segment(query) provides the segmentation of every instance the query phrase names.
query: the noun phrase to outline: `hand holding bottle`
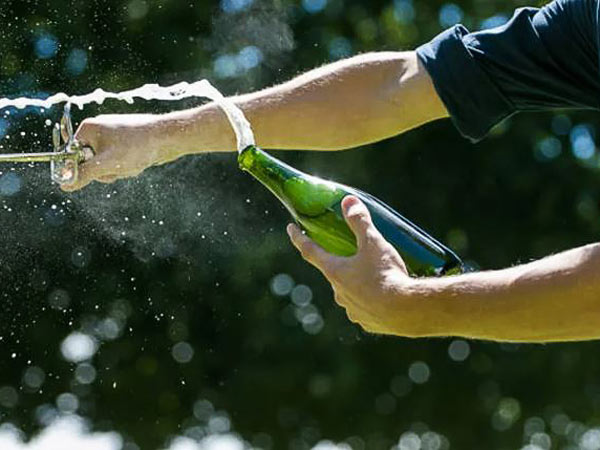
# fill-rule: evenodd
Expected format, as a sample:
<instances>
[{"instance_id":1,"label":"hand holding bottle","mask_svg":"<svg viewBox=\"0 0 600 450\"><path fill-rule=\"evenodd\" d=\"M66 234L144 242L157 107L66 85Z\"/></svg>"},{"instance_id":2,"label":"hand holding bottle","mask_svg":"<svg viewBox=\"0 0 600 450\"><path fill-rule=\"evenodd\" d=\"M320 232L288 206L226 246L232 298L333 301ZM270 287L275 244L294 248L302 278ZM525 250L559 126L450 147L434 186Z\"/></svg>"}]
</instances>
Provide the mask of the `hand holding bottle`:
<instances>
[{"instance_id":1,"label":"hand holding bottle","mask_svg":"<svg viewBox=\"0 0 600 450\"><path fill-rule=\"evenodd\" d=\"M413 306L414 300L409 301L404 293L409 291L412 282L403 260L393 246L385 240L374 225L366 206L356 197L347 195L342 202L342 209L345 219L357 240L358 250L355 255L348 257L340 257L327 252L308 237L295 225L289 224L287 230L293 243L305 259L321 271L332 285L336 302L345 309L350 320L369 332L385 334L396 334L411 335L415 323L412 319L415 313L420 314Z\"/></svg>"}]
</instances>

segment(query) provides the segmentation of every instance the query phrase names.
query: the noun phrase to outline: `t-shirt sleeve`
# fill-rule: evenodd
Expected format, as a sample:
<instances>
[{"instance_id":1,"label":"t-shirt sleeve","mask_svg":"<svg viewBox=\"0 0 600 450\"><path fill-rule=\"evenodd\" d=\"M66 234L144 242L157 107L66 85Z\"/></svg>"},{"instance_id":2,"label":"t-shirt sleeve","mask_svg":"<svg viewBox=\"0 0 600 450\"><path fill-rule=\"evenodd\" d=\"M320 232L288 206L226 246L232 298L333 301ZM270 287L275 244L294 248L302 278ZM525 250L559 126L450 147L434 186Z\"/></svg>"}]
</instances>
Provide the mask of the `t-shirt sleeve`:
<instances>
[{"instance_id":1,"label":"t-shirt sleeve","mask_svg":"<svg viewBox=\"0 0 600 450\"><path fill-rule=\"evenodd\" d=\"M541 8L519 8L505 25L492 29L471 33L463 25L456 25L417 49L417 54L433 81L436 90L460 133L474 141L482 139L495 124L517 112L561 108L600 109L600 87L598 31L599 2L590 0L556 0Z\"/></svg>"}]
</instances>

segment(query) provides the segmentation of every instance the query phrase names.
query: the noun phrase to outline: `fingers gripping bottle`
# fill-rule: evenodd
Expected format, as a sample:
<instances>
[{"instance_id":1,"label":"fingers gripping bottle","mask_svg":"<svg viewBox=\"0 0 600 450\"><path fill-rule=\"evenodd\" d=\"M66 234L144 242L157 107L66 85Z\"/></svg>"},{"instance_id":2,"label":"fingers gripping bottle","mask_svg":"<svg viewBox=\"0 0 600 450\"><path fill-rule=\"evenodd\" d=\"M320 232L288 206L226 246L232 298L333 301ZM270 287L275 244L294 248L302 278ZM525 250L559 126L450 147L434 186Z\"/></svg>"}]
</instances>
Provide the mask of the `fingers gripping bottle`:
<instances>
[{"instance_id":1,"label":"fingers gripping bottle","mask_svg":"<svg viewBox=\"0 0 600 450\"><path fill-rule=\"evenodd\" d=\"M367 207L372 217L373 222L386 240L392 244L403 258L410 273L416 276L434 276L461 273L464 268L463 263L455 253L378 199L369 194L348 186L326 180L301 172L277 159L255 146L248 146L237 156L240 168L247 171L270 190L286 207L294 219L305 231L307 235L327 251L340 256L352 256L357 250L357 246L355 236L346 223L341 210L341 200L348 195L353 195L359 198Z\"/></svg>"}]
</instances>

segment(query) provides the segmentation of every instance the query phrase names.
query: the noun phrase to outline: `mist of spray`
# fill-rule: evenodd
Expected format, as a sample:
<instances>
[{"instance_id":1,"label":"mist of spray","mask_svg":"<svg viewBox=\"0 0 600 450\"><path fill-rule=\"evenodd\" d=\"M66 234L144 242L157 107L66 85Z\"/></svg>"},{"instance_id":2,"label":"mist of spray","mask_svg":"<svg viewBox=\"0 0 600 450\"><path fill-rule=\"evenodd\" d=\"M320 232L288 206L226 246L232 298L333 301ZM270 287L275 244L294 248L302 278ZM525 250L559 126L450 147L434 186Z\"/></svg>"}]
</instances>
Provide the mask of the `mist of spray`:
<instances>
[{"instance_id":1,"label":"mist of spray","mask_svg":"<svg viewBox=\"0 0 600 450\"><path fill-rule=\"evenodd\" d=\"M74 241L65 244L74 249L86 247L86 236L105 235L115 242L128 244L139 258L168 257L203 243L219 245L219 252L226 251L234 237L239 241L254 217L267 213L264 208L258 210L248 195L241 195L234 182L237 165L231 155L215 154L181 159L168 165L150 169L134 179L120 181L111 185L93 184L81 191L66 196L51 184L45 167L0 168L0 214L11 223L10 229L3 225L1 263L4 268L12 267L17 271L29 266L24 257L33 247L42 252L51 247L57 236ZM232 14L225 11L214 19L211 36L206 39L208 49L219 55L242 55L242 50L250 47L259 50L260 65L275 71L282 66L286 56L294 47L294 39L289 23L288 10L278 2L253 4L248 9ZM59 104L70 102L80 108L92 103L101 104L111 99L132 103L137 99L167 101L180 101L188 98L207 97L222 105L236 132L238 151L255 142L250 127L243 114L205 80L192 83L177 83L164 87L152 84L121 92L110 92L98 89L88 94L74 96L60 93L44 99L0 99L0 107L26 108L25 113L31 112L28 106L47 109ZM256 88L252 83L265 84L260 79L261 69L257 68L241 76L232 78L206 68L185 74L185 78L216 77L230 90ZM31 145L20 145L12 135L11 141L5 141L3 151L24 148L31 151ZM49 150L50 130L46 127L35 142L41 148L47 142L43 135L47 131ZM174 82L184 76L180 73L162 77Z\"/></svg>"},{"instance_id":2,"label":"mist of spray","mask_svg":"<svg viewBox=\"0 0 600 450\"><path fill-rule=\"evenodd\" d=\"M18 206L18 198L3 201L4 214L11 213L11 218L25 217L25 209L33 205L34 209L46 210L41 221L61 226L75 209L81 212L92 225L92 233L102 232L116 242L130 244L138 258L147 259L153 256L165 257L174 256L188 241L206 240L207 244L228 240L239 234L232 231L238 221L229 219L236 214L234 204L243 205L244 201L223 202L225 194L217 181L222 173L237 170L229 155L215 156L209 167L198 167L200 158L188 158L158 169L149 170L135 179L122 181L112 185L97 184L71 195L59 202L45 200L62 194L57 192L53 195L44 188L44 181L34 177L23 178L16 167L0 173L0 182L7 197L13 197L21 191L26 179L29 185L26 189L31 195L26 204ZM23 108L34 106L48 108L63 102L77 105L81 108L90 103L102 103L107 99L123 100L130 103L136 98L173 101L193 97L204 97L212 99L224 110L236 133L239 151L255 143L250 125L239 108L226 98L205 79L194 83L183 82L171 86L145 85L136 89L115 93L99 90L80 96L57 94L45 100L22 98L11 100L1 99L0 104ZM52 230L40 228L36 231L15 227L14 231L4 230L12 238L4 244L3 256L21 260L18 248L26 242L32 246ZM227 169L216 164L219 158L227 158ZM24 145L13 139L12 144L21 149ZM228 205L230 211L224 210L223 205ZM22 169L32 170L30 164ZM227 192L233 192L229 183Z\"/></svg>"}]
</instances>

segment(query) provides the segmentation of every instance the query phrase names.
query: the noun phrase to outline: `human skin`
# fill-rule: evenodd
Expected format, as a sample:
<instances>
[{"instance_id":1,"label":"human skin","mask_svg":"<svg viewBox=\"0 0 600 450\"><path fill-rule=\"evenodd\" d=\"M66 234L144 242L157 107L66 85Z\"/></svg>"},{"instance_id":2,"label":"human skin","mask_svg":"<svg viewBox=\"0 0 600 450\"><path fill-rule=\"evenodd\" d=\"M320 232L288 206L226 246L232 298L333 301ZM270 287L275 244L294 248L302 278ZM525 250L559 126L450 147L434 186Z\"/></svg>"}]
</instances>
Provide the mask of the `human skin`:
<instances>
[{"instance_id":1,"label":"human skin","mask_svg":"<svg viewBox=\"0 0 600 450\"><path fill-rule=\"evenodd\" d=\"M294 225L288 225L288 233L293 243L307 261L319 269L332 285L335 301L346 310L349 319L370 332L411 337L458 336L481 339L518 342L542 342L596 339L600 334L600 245L594 244L574 249L530 263L501 270L480 272L440 278L410 278L399 254L381 235L372 223L368 210L358 198L349 196L343 200L342 207L346 221L357 237L358 251L353 257L339 257L328 253L311 240Z\"/></svg>"},{"instance_id":2,"label":"human skin","mask_svg":"<svg viewBox=\"0 0 600 450\"><path fill-rule=\"evenodd\" d=\"M342 258L327 253L293 225L287 227L290 237L305 259L323 272L333 288L336 302L346 310L349 318L369 332L411 337L448 336L520 342L541 342L595 339L600 337L600 245L594 244L574 249L530 263L496 271L486 271L442 278L410 278L400 256L372 224L368 211L357 198L344 198L343 208L348 224L357 236L358 252L352 257ZM243 110L252 125L258 145L264 148L327 150L340 150L387 138L448 115L426 71L413 52L387 52L362 55L313 70L286 83L262 91L231 98ZM162 115L109 115L84 120L76 135L76 139L95 148L96 158L82 165L78 183L64 188L76 191L94 180L106 182L137 175L149 166L161 164L192 153L236 150L235 137L224 114L213 103L199 108Z\"/></svg>"},{"instance_id":3,"label":"human skin","mask_svg":"<svg viewBox=\"0 0 600 450\"><path fill-rule=\"evenodd\" d=\"M448 115L434 89L430 79L414 52L384 52L361 55L312 70L288 82L257 92L230 98L242 110L252 125L257 145L269 149L342 150L381 140L396 135L425 123ZM96 158L82 165L78 182L64 189L69 190L79 189L94 180L106 182L137 175L147 167L168 162L186 154L236 150L235 135L223 112L212 103L198 108L161 115L136 114L128 115L106 115L84 120L76 134L76 139L95 148Z\"/></svg>"}]
</instances>

